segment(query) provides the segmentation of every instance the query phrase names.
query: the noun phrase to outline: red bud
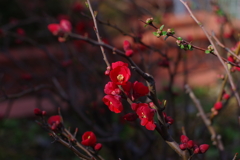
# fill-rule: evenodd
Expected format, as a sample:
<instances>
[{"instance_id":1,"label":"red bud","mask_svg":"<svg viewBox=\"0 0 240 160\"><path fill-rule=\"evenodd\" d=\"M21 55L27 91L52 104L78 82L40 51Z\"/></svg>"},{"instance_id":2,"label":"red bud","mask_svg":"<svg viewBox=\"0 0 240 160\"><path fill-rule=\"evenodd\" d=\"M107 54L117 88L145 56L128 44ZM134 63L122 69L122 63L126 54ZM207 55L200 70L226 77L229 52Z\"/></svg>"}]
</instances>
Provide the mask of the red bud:
<instances>
[{"instance_id":1,"label":"red bud","mask_svg":"<svg viewBox=\"0 0 240 160\"><path fill-rule=\"evenodd\" d=\"M207 144L203 144L199 146L200 151L201 153L205 153L209 148L209 145Z\"/></svg>"},{"instance_id":2,"label":"red bud","mask_svg":"<svg viewBox=\"0 0 240 160\"><path fill-rule=\"evenodd\" d=\"M217 102L214 104L214 108L217 110L219 110L223 107L222 102Z\"/></svg>"},{"instance_id":3,"label":"red bud","mask_svg":"<svg viewBox=\"0 0 240 160\"><path fill-rule=\"evenodd\" d=\"M181 135L181 138L180 139L182 143L186 143L190 140L189 139L186 135Z\"/></svg>"}]
</instances>

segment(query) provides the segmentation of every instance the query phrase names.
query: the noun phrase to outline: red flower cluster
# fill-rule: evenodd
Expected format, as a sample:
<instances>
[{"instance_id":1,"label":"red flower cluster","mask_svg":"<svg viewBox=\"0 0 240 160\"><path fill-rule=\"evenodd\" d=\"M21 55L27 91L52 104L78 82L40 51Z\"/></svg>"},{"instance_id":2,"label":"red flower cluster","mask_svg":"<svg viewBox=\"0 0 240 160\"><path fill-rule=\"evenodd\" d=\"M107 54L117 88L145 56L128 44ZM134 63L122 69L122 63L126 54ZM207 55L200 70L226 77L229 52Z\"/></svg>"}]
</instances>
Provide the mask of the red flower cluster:
<instances>
[{"instance_id":1,"label":"red flower cluster","mask_svg":"<svg viewBox=\"0 0 240 160\"><path fill-rule=\"evenodd\" d=\"M129 41L125 40L123 44L123 48L125 52L125 55L129 57L130 56L132 56L134 51L132 50L131 45Z\"/></svg>"},{"instance_id":2,"label":"red flower cluster","mask_svg":"<svg viewBox=\"0 0 240 160\"><path fill-rule=\"evenodd\" d=\"M151 109L147 103L132 103L132 105L131 106L134 111L136 111L136 113L140 119L141 121L141 125L146 127L146 129L150 130L154 130L156 127L156 125L155 125L153 120L155 111L154 109Z\"/></svg>"},{"instance_id":3,"label":"red flower cluster","mask_svg":"<svg viewBox=\"0 0 240 160\"><path fill-rule=\"evenodd\" d=\"M121 91L119 87L120 84L126 96L134 101L139 98L148 94L149 90L147 86L140 82L136 81L133 83L129 82L129 81L131 74L129 67L128 69L128 64L120 61L117 62L113 63L112 63L111 67L112 68L108 67L105 73L105 75L109 75L111 81L106 84L104 89L105 95L102 100L109 108L112 112L118 113L122 112L123 108L121 101ZM142 103L139 104L133 103L131 108L137 113L129 113L123 116L123 120L124 119L128 121L133 121L137 119L139 117L141 120L141 125L146 127L146 128L150 130L154 130L156 126L153 121L154 113L155 110L150 108L148 104ZM127 50L130 48L130 44L126 42L125 41L124 49Z\"/></svg>"},{"instance_id":4,"label":"red flower cluster","mask_svg":"<svg viewBox=\"0 0 240 160\"><path fill-rule=\"evenodd\" d=\"M180 139L181 141L181 145L180 143L179 147L181 150L185 150L187 149L192 150L194 154L197 154L204 153L208 150L209 146L208 144L202 144L198 146L199 145L195 144L193 140L189 140L189 138L187 136L183 135L182 134Z\"/></svg>"},{"instance_id":5,"label":"red flower cluster","mask_svg":"<svg viewBox=\"0 0 240 160\"><path fill-rule=\"evenodd\" d=\"M68 20L64 19L62 19L59 24L55 23L51 24L48 25L48 28L51 33L56 36L58 35L59 37L58 41L59 40L61 42L65 41L66 37L68 34L69 33L70 33L72 29L72 25L71 24Z\"/></svg>"},{"instance_id":6,"label":"red flower cluster","mask_svg":"<svg viewBox=\"0 0 240 160\"><path fill-rule=\"evenodd\" d=\"M125 85L128 81L130 79L131 73L129 67L128 69L128 64L120 61L113 63L112 64L110 68L109 66L105 72L105 75L109 75L111 80L112 81L108 82L105 86L104 91L107 95L104 96L102 100L109 108L112 112L118 113L122 112L123 108L121 101L121 97L120 95L121 91L118 87L118 85Z\"/></svg>"},{"instance_id":7,"label":"red flower cluster","mask_svg":"<svg viewBox=\"0 0 240 160\"><path fill-rule=\"evenodd\" d=\"M96 143L97 141L97 139L94 133L90 131L85 132L82 136L82 140L81 144L85 145L86 146L90 146L94 148L94 150L98 151L99 150L102 148L102 144L100 143Z\"/></svg>"},{"instance_id":8,"label":"red flower cluster","mask_svg":"<svg viewBox=\"0 0 240 160\"><path fill-rule=\"evenodd\" d=\"M60 115L56 115L49 117L49 118L47 122L49 125L51 129L52 130L56 131L57 129L61 127L62 123L62 119Z\"/></svg>"}]
</instances>

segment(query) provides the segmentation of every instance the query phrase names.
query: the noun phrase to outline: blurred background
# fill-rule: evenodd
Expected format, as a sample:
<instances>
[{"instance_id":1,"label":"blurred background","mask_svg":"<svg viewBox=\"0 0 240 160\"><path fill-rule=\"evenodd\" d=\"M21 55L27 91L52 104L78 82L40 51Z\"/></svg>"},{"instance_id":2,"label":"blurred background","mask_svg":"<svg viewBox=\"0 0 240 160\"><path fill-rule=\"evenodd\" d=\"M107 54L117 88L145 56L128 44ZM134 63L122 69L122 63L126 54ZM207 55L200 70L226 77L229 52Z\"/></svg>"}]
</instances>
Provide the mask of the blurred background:
<instances>
[{"instance_id":1,"label":"blurred background","mask_svg":"<svg viewBox=\"0 0 240 160\"><path fill-rule=\"evenodd\" d=\"M83 1L39 0L0 0L0 142L0 159L5 160L14 159L35 160L52 160L79 159L69 150L56 142L52 144L53 140L44 129L37 125L33 112L34 107L47 111L48 116L57 114L57 109L61 108L65 126L79 129L78 139L81 140L81 135L86 131L90 130L95 132L99 142L103 143L103 148L99 153L106 159L163 159L170 160L179 159L178 155L164 142L157 132L148 131L137 122L125 122L122 118L123 114L115 114L109 111L102 101L104 85L110 80L104 73L106 69L99 46L94 46L83 41L68 37L66 42L60 43L57 37L52 35L47 26L51 23L58 23L63 19L69 20L73 27L72 32L97 40L96 39L90 14ZM145 21L148 17L153 17L155 26L159 27L164 23L165 29L173 28L178 36L199 47L206 48L210 44L201 29L191 18L183 5L177 0L151 0L147 1L133 0L92 0L92 6L98 13L97 17L101 36L104 42L122 50L122 45L124 40L130 41L134 50L133 60L145 71L153 75L155 79L160 102L165 99L169 102L166 111L175 121L174 125L170 128L170 133L178 143L184 126L188 136L199 144L204 143L210 144L210 150L205 154L194 157L198 159L219 159L232 158L236 152L240 152L239 126L237 118L238 110L234 96L224 103L224 108L216 118L213 125L222 137L226 152L225 157L219 157L217 148L211 144L211 136L200 118L194 105L189 97L185 92L184 85L188 84L193 88L194 92L201 102L205 111L209 113L218 96L222 82L218 75L224 74L224 70L217 58L198 50L188 51L180 50L173 38L157 38L152 34L155 30L149 26L145 27L141 20ZM240 12L240 2L236 0L229 1L223 0L216 1L204 0L189 0L188 3L194 14L199 19L209 32L213 31L220 41L230 48L234 48L239 40ZM107 55L110 62L125 60L107 50ZM133 72L132 81L144 81L140 76ZM239 74L236 70L233 74L235 83L239 84ZM228 55L223 49L219 48L221 55L227 59ZM231 95L231 90L227 84L225 91ZM130 112L130 107L125 103L126 110ZM163 54L168 55L169 61L164 58Z\"/></svg>"}]
</instances>

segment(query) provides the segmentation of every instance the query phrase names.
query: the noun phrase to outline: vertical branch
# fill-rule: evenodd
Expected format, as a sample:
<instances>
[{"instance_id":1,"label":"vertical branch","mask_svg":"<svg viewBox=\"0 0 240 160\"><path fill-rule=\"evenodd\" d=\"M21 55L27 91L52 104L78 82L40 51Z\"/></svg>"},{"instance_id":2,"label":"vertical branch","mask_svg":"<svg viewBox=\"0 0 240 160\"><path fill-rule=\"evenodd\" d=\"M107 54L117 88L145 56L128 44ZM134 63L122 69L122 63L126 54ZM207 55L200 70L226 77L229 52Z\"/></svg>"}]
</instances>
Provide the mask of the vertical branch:
<instances>
[{"instance_id":1,"label":"vertical branch","mask_svg":"<svg viewBox=\"0 0 240 160\"><path fill-rule=\"evenodd\" d=\"M94 24L94 30L95 32L99 43L103 43L99 34L99 32L96 19L96 15L93 10L91 5L90 0L87 0L88 6L92 16ZM110 65L106 56L105 51L103 47L103 46L100 45L100 48L102 52L103 58L103 59L105 62L108 68L109 66L110 68Z\"/></svg>"},{"instance_id":2,"label":"vertical branch","mask_svg":"<svg viewBox=\"0 0 240 160\"><path fill-rule=\"evenodd\" d=\"M211 135L211 139L214 145L216 145L221 155L223 155L224 149L224 148L223 144L221 140L221 136L217 134L215 130L212 125L210 120L205 113L201 104L199 100L198 100L193 92L189 86L190 85L185 85L186 90L187 94L188 92L190 97L191 98L195 105L198 110L199 114L202 119L204 123Z\"/></svg>"}]
</instances>

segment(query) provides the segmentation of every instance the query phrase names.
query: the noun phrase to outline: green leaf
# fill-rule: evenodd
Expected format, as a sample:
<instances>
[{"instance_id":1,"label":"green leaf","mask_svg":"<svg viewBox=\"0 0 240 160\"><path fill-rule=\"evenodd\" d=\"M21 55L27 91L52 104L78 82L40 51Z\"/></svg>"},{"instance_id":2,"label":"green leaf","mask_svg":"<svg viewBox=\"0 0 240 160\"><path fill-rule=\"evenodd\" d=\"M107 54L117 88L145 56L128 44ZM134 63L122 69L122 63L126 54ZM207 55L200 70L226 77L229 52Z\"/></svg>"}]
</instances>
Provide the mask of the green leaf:
<instances>
[{"instance_id":1,"label":"green leaf","mask_svg":"<svg viewBox=\"0 0 240 160\"><path fill-rule=\"evenodd\" d=\"M209 50L205 50L205 53L208 54L211 52Z\"/></svg>"},{"instance_id":2,"label":"green leaf","mask_svg":"<svg viewBox=\"0 0 240 160\"><path fill-rule=\"evenodd\" d=\"M164 28L164 25L163 25L158 29L161 30Z\"/></svg>"},{"instance_id":3,"label":"green leaf","mask_svg":"<svg viewBox=\"0 0 240 160\"><path fill-rule=\"evenodd\" d=\"M148 25L149 24L145 24L144 27L147 27Z\"/></svg>"},{"instance_id":4,"label":"green leaf","mask_svg":"<svg viewBox=\"0 0 240 160\"><path fill-rule=\"evenodd\" d=\"M153 32L153 35L158 36L158 33L157 32Z\"/></svg>"},{"instance_id":5,"label":"green leaf","mask_svg":"<svg viewBox=\"0 0 240 160\"><path fill-rule=\"evenodd\" d=\"M188 44L188 49L191 50L192 48L191 44Z\"/></svg>"},{"instance_id":6,"label":"green leaf","mask_svg":"<svg viewBox=\"0 0 240 160\"><path fill-rule=\"evenodd\" d=\"M184 49L185 48L183 44L181 44L180 47L182 49Z\"/></svg>"},{"instance_id":7,"label":"green leaf","mask_svg":"<svg viewBox=\"0 0 240 160\"><path fill-rule=\"evenodd\" d=\"M179 40L182 40L182 38L180 37L176 38Z\"/></svg>"},{"instance_id":8,"label":"green leaf","mask_svg":"<svg viewBox=\"0 0 240 160\"><path fill-rule=\"evenodd\" d=\"M167 31L162 31L162 35L164 36L167 35Z\"/></svg>"}]
</instances>

